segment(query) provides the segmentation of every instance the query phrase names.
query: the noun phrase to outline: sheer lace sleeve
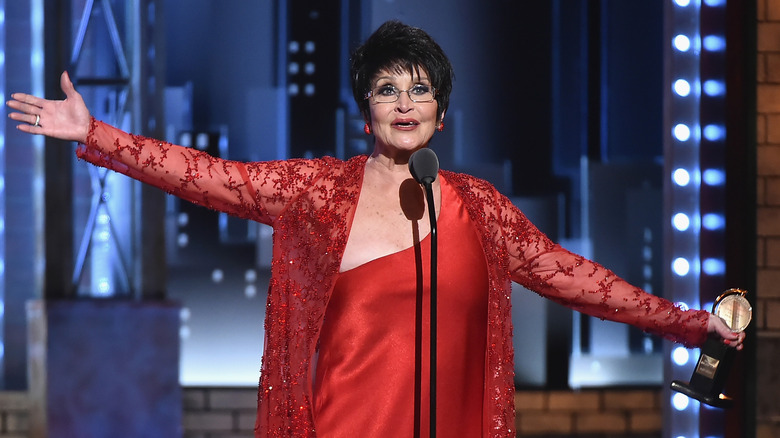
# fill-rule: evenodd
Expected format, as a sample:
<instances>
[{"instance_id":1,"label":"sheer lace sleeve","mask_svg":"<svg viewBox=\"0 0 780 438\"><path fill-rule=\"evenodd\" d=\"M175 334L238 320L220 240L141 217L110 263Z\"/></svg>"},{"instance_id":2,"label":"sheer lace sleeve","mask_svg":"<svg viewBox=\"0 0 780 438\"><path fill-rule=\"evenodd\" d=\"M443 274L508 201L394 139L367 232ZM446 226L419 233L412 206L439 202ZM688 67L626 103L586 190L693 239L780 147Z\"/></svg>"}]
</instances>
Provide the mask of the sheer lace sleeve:
<instances>
[{"instance_id":1,"label":"sheer lace sleeve","mask_svg":"<svg viewBox=\"0 0 780 438\"><path fill-rule=\"evenodd\" d=\"M217 158L198 150L124 132L93 118L86 143L77 149L78 157L96 165L107 168L160 188L169 193L191 202L234 215L268 224L272 223L295 196L311 183L319 168L317 160L297 160L245 163Z\"/></svg>"},{"instance_id":2,"label":"sheer lace sleeve","mask_svg":"<svg viewBox=\"0 0 780 438\"><path fill-rule=\"evenodd\" d=\"M545 297L578 311L600 318L634 325L643 330L689 346L700 346L706 338L709 315L706 311L683 310L664 299L646 292L630 284L599 264L572 253L551 241L540 231L514 206L504 197L495 192L499 200L498 218L501 222L508 253L510 272L513 280Z\"/></svg>"}]
</instances>

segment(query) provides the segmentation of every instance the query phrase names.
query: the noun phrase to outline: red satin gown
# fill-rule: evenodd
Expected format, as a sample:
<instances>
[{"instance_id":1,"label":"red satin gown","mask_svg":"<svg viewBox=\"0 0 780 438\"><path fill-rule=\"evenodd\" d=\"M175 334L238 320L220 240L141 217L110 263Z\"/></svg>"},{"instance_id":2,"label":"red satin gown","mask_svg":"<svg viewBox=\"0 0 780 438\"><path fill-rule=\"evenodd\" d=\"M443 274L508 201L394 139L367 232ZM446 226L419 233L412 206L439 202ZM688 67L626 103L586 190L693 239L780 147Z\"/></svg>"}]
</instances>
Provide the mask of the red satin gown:
<instances>
[{"instance_id":1,"label":"red satin gown","mask_svg":"<svg viewBox=\"0 0 780 438\"><path fill-rule=\"evenodd\" d=\"M426 236L420 245L374 260L340 274L327 309L321 335L314 390L314 419L317 436L321 438L388 437L429 437L429 324L430 236ZM442 206L438 221L438 278L437 437L481 437L487 328L487 274L483 252L476 233L459 198L448 184L442 180Z\"/></svg>"}]
</instances>

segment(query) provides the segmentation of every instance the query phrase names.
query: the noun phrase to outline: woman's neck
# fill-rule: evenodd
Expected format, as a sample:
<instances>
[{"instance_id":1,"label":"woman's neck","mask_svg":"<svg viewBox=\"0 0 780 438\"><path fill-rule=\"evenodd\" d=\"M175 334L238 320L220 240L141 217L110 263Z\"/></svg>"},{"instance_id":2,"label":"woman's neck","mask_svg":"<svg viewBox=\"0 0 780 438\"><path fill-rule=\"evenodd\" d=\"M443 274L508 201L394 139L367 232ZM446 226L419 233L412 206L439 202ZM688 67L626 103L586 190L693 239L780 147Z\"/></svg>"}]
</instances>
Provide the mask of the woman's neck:
<instances>
[{"instance_id":1,"label":"woman's neck","mask_svg":"<svg viewBox=\"0 0 780 438\"><path fill-rule=\"evenodd\" d=\"M376 172L390 178L394 179L403 180L411 177L408 165L408 156L400 157L398 156L392 157L382 154L374 153L367 159L367 165L371 171Z\"/></svg>"}]
</instances>

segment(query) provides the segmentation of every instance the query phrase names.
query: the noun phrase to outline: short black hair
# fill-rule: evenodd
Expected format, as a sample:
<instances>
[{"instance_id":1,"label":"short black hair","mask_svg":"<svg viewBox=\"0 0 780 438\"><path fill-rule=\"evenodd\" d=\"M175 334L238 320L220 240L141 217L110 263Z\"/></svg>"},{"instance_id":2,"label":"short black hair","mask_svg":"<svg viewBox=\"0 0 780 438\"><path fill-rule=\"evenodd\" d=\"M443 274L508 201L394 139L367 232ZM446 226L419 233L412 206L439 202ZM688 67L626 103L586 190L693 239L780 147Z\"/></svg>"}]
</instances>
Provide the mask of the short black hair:
<instances>
[{"instance_id":1,"label":"short black hair","mask_svg":"<svg viewBox=\"0 0 780 438\"><path fill-rule=\"evenodd\" d=\"M370 119L369 102L365 98L372 86L372 79L383 70L409 73L413 75L419 74L421 70L425 71L436 92L435 98L438 104L438 120L448 106L454 75L453 69L449 60L441 48L430 35L421 29L404 24L396 20L390 20L381 25L365 42L352 53L350 64L351 81L354 97L362 114L366 120Z\"/></svg>"}]
</instances>

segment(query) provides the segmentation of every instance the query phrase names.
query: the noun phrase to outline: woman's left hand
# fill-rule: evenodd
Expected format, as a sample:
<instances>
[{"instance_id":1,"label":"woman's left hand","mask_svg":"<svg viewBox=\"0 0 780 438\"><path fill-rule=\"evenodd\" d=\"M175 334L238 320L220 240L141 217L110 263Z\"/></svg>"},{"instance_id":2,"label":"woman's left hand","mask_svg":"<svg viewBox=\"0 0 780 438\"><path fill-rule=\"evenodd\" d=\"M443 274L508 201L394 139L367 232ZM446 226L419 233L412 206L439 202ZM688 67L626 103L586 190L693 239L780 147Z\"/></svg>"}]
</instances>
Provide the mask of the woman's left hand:
<instances>
[{"instance_id":1,"label":"woman's left hand","mask_svg":"<svg viewBox=\"0 0 780 438\"><path fill-rule=\"evenodd\" d=\"M710 313L708 324L708 332L716 334L722 338L724 343L739 350L742 350L744 346L745 334L744 332L737 333L733 332L719 316Z\"/></svg>"}]
</instances>

